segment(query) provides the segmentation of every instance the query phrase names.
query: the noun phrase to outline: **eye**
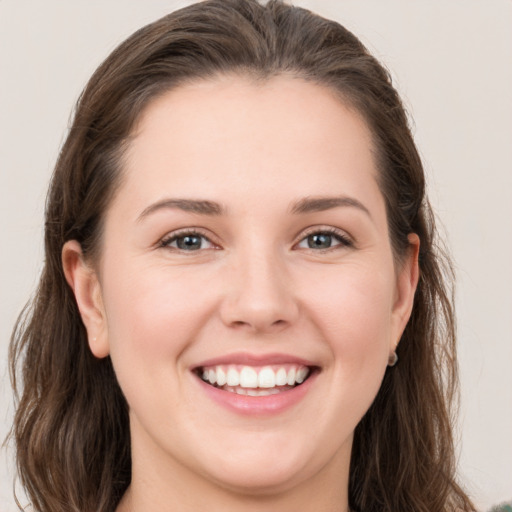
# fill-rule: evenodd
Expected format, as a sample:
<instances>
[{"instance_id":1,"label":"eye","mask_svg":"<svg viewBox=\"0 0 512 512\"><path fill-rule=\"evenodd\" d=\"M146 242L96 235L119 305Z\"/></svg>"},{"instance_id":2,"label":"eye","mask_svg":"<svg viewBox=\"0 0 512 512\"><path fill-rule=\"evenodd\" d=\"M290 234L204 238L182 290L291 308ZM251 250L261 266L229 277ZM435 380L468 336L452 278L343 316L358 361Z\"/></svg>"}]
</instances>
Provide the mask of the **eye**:
<instances>
[{"instance_id":1,"label":"eye","mask_svg":"<svg viewBox=\"0 0 512 512\"><path fill-rule=\"evenodd\" d=\"M188 252L194 252L205 249L217 248L207 237L200 233L193 231L188 231L186 232L180 232L171 234L160 242L160 246L163 247Z\"/></svg>"},{"instance_id":2,"label":"eye","mask_svg":"<svg viewBox=\"0 0 512 512\"><path fill-rule=\"evenodd\" d=\"M334 229L329 230L320 230L311 232L298 243L297 247L305 249L320 250L327 250L337 246L348 247L352 247L353 243L346 235Z\"/></svg>"}]
</instances>

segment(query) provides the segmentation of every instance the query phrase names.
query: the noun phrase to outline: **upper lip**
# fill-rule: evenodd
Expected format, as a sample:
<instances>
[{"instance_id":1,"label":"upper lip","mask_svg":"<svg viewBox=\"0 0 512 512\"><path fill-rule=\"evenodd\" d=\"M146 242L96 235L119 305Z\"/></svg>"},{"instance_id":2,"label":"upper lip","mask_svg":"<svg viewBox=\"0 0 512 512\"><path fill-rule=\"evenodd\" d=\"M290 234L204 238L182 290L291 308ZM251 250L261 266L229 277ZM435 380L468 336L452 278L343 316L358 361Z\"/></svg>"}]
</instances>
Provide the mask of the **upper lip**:
<instances>
[{"instance_id":1,"label":"upper lip","mask_svg":"<svg viewBox=\"0 0 512 512\"><path fill-rule=\"evenodd\" d=\"M254 354L239 352L217 357L203 361L200 363L193 366L192 370L204 367L234 364L250 366L262 366L284 364L296 364L310 367L317 366L315 363L309 360L292 355L279 353L259 354Z\"/></svg>"}]
</instances>

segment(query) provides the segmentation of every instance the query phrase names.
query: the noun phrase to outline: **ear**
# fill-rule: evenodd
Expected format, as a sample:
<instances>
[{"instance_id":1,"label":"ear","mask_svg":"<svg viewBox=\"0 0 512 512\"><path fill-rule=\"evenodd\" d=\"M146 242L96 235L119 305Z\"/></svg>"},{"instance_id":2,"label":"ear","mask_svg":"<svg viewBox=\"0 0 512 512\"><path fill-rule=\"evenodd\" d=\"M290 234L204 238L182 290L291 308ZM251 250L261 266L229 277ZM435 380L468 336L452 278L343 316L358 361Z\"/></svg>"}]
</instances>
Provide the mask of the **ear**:
<instances>
[{"instance_id":1,"label":"ear","mask_svg":"<svg viewBox=\"0 0 512 512\"><path fill-rule=\"evenodd\" d=\"M419 254L420 240L417 234L413 233L408 235L409 247L403 261L398 271L394 304L392 313L393 321L393 330L390 342L390 352L394 352L398 344L412 312L414 297L419 278L419 269L418 258Z\"/></svg>"},{"instance_id":2,"label":"ear","mask_svg":"<svg viewBox=\"0 0 512 512\"><path fill-rule=\"evenodd\" d=\"M66 281L73 291L82 319L87 331L89 345L92 352L97 358L104 358L109 354L108 331L100 284L97 274L91 266L86 263L79 243L75 239L65 243L62 250L62 263Z\"/></svg>"}]
</instances>

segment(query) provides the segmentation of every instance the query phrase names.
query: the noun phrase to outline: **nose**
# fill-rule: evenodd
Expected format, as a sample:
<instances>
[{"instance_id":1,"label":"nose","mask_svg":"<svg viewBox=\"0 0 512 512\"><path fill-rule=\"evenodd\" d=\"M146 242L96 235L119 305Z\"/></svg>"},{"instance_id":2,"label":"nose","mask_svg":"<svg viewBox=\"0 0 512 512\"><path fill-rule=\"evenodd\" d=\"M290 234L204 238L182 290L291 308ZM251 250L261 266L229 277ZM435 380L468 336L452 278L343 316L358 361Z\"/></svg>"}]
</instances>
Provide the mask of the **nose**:
<instances>
[{"instance_id":1,"label":"nose","mask_svg":"<svg viewBox=\"0 0 512 512\"><path fill-rule=\"evenodd\" d=\"M220 309L221 318L225 325L255 333L275 333L285 329L296 321L299 315L299 305L294 293L293 283L282 263L270 254L264 255L263 254L241 257L227 272L225 287L226 292Z\"/></svg>"}]
</instances>

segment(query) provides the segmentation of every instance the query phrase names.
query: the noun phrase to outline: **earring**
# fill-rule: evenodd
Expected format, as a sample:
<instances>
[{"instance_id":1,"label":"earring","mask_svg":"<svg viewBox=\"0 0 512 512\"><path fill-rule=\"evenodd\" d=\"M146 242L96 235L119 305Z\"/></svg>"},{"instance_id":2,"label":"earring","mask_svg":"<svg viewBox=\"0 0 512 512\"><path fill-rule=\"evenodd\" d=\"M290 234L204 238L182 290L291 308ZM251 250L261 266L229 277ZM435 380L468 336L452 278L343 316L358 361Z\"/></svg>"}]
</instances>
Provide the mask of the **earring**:
<instances>
[{"instance_id":1,"label":"earring","mask_svg":"<svg viewBox=\"0 0 512 512\"><path fill-rule=\"evenodd\" d=\"M398 357L395 351L394 353L391 353L388 359L388 366L392 367L396 365L398 361Z\"/></svg>"}]
</instances>

